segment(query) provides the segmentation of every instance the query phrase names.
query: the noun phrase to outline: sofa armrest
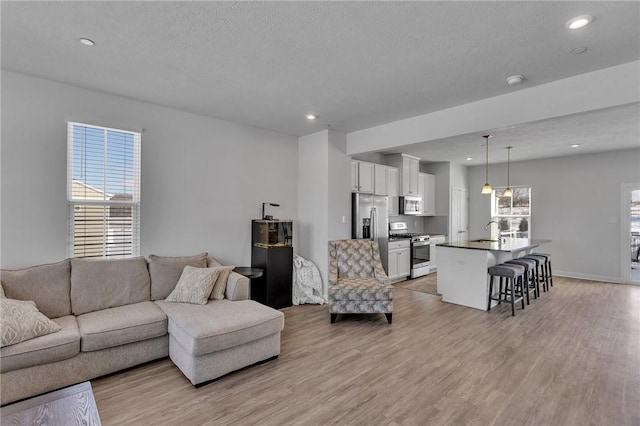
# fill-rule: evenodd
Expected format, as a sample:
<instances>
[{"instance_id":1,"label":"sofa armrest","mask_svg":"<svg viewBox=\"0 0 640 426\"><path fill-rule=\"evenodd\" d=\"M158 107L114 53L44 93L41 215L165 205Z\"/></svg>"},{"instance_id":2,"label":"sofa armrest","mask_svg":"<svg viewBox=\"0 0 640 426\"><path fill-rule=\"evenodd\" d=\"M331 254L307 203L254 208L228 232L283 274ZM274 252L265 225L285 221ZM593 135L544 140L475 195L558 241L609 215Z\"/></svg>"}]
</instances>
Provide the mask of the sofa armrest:
<instances>
[{"instance_id":1,"label":"sofa armrest","mask_svg":"<svg viewBox=\"0 0 640 426\"><path fill-rule=\"evenodd\" d=\"M225 296L228 300L233 301L244 300L249 299L250 280L246 277L235 272L231 272L229 275L225 292Z\"/></svg>"}]
</instances>

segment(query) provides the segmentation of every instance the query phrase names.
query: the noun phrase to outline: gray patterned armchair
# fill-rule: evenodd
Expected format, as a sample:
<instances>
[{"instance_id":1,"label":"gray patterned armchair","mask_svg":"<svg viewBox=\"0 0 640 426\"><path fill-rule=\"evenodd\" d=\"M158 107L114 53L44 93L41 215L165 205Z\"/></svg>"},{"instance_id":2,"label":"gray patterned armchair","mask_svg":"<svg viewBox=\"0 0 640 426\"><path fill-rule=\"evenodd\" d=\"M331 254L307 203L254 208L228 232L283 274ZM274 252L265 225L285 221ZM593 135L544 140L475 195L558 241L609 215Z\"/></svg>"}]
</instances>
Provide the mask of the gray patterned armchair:
<instances>
[{"instance_id":1,"label":"gray patterned armchair","mask_svg":"<svg viewBox=\"0 0 640 426\"><path fill-rule=\"evenodd\" d=\"M329 273L328 302L331 319L331 324L335 322L337 314L348 313L384 313L390 325L392 321L393 301L393 286L388 284L389 280L383 268L380 258L378 243L370 240L357 239L355 240L337 240L329 242Z\"/></svg>"}]
</instances>

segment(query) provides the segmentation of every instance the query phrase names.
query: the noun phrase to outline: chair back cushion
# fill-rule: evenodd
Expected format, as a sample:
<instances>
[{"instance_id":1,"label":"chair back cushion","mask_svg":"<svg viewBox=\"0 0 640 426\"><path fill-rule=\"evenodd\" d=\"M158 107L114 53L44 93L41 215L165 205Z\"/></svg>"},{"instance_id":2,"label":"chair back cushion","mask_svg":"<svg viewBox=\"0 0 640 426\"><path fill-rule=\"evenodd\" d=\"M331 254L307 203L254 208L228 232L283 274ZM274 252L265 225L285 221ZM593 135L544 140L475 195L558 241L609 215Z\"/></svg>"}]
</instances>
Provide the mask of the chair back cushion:
<instances>
[{"instance_id":1,"label":"chair back cushion","mask_svg":"<svg viewBox=\"0 0 640 426\"><path fill-rule=\"evenodd\" d=\"M372 245L370 240L359 239L357 240L341 240L336 242L336 253L338 273L338 278L365 278L374 277L374 263Z\"/></svg>"}]
</instances>

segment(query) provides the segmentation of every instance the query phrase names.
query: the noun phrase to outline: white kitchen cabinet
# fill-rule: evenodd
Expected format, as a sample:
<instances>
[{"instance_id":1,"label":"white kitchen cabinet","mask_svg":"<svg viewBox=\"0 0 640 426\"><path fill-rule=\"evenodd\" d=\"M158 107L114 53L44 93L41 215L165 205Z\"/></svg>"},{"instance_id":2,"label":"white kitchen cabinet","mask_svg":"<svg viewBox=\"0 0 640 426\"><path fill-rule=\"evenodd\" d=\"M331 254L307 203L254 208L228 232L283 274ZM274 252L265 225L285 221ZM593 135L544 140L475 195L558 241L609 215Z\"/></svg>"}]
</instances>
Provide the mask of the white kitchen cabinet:
<instances>
[{"instance_id":1,"label":"white kitchen cabinet","mask_svg":"<svg viewBox=\"0 0 640 426\"><path fill-rule=\"evenodd\" d=\"M397 168L401 171L399 175L399 186L401 189L400 195L407 195L420 196L418 188L419 159L420 158L404 154L395 154L389 156L389 164Z\"/></svg>"},{"instance_id":2,"label":"white kitchen cabinet","mask_svg":"<svg viewBox=\"0 0 640 426\"><path fill-rule=\"evenodd\" d=\"M351 191L354 192L358 192L358 161L352 160L351 161Z\"/></svg>"},{"instance_id":3,"label":"white kitchen cabinet","mask_svg":"<svg viewBox=\"0 0 640 426\"><path fill-rule=\"evenodd\" d=\"M410 249L404 249L398 251L397 258L397 266L398 274L404 276L410 276Z\"/></svg>"},{"instance_id":4,"label":"white kitchen cabinet","mask_svg":"<svg viewBox=\"0 0 640 426\"><path fill-rule=\"evenodd\" d=\"M374 195L388 195L387 190L388 192L387 183L388 179L387 172L387 166L378 164L374 164Z\"/></svg>"},{"instance_id":5,"label":"white kitchen cabinet","mask_svg":"<svg viewBox=\"0 0 640 426\"><path fill-rule=\"evenodd\" d=\"M438 249L437 244L446 243L446 236L440 235L433 235L430 239L430 273L437 271L438 255Z\"/></svg>"},{"instance_id":6,"label":"white kitchen cabinet","mask_svg":"<svg viewBox=\"0 0 640 426\"><path fill-rule=\"evenodd\" d=\"M408 239L406 240L395 241L389 242L388 249L388 269L387 274L390 279L395 280L404 278L410 275L410 243Z\"/></svg>"},{"instance_id":7,"label":"white kitchen cabinet","mask_svg":"<svg viewBox=\"0 0 640 426\"><path fill-rule=\"evenodd\" d=\"M422 214L426 216L435 216L435 176L430 174L423 173L421 174L423 179L422 206Z\"/></svg>"},{"instance_id":8,"label":"white kitchen cabinet","mask_svg":"<svg viewBox=\"0 0 640 426\"><path fill-rule=\"evenodd\" d=\"M355 160L351 160L351 189L353 192L368 193L374 193L374 163L363 162Z\"/></svg>"},{"instance_id":9,"label":"white kitchen cabinet","mask_svg":"<svg viewBox=\"0 0 640 426\"><path fill-rule=\"evenodd\" d=\"M418 192L421 198L420 206L420 210L421 214L424 214L424 204L425 182L425 173L418 173Z\"/></svg>"},{"instance_id":10,"label":"white kitchen cabinet","mask_svg":"<svg viewBox=\"0 0 640 426\"><path fill-rule=\"evenodd\" d=\"M387 189L388 201L388 212L389 216L395 216L399 215L398 185L398 169L394 167L387 167Z\"/></svg>"}]
</instances>

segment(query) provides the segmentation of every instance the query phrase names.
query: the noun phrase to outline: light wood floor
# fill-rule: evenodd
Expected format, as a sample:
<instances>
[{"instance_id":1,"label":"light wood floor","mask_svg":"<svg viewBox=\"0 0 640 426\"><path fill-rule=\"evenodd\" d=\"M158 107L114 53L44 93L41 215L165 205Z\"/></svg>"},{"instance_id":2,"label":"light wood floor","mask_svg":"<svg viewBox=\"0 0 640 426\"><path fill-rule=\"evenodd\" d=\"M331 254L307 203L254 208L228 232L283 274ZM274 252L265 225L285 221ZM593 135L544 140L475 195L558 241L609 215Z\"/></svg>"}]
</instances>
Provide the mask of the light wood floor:
<instances>
[{"instance_id":1,"label":"light wood floor","mask_svg":"<svg viewBox=\"0 0 640 426\"><path fill-rule=\"evenodd\" d=\"M103 425L197 425L201 424L278 425L291 424L392 425L640 425L640 287L556 278L551 291L512 318L507 306L487 312L444 303L436 296L401 288L395 290L393 324L388 326L384 315L340 317L331 326L327 306L307 305L284 309L286 320L280 359L237 372L196 390L167 358L91 382Z\"/></svg>"}]
</instances>

